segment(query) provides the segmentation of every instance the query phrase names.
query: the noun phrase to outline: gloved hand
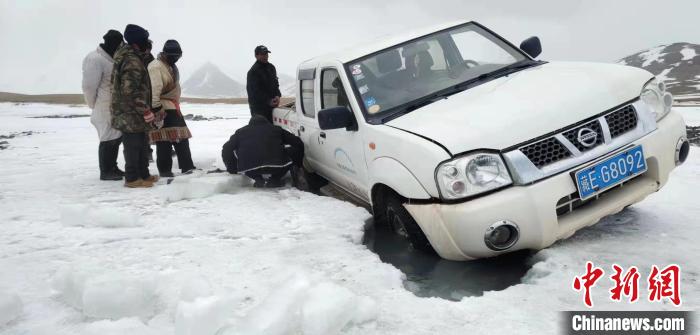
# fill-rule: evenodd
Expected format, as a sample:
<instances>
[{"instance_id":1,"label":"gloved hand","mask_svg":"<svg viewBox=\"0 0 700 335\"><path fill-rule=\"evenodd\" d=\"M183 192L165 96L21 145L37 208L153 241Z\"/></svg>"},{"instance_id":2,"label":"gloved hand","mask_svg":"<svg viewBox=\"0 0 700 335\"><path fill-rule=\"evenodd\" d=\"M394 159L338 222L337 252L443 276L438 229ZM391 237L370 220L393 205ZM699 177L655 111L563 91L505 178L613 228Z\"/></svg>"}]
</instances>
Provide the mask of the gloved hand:
<instances>
[{"instance_id":1,"label":"gloved hand","mask_svg":"<svg viewBox=\"0 0 700 335\"><path fill-rule=\"evenodd\" d=\"M145 111L143 116L146 123L151 123L155 120L155 116L150 109Z\"/></svg>"}]
</instances>

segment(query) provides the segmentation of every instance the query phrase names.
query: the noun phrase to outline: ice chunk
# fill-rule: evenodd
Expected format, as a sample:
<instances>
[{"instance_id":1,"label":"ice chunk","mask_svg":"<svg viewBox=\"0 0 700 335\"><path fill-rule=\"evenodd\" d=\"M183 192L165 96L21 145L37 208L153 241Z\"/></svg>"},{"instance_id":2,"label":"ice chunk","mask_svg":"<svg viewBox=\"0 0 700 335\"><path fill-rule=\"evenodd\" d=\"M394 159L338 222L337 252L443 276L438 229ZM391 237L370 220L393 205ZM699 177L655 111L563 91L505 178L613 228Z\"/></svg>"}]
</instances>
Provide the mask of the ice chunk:
<instances>
[{"instance_id":1,"label":"ice chunk","mask_svg":"<svg viewBox=\"0 0 700 335\"><path fill-rule=\"evenodd\" d=\"M0 292L0 327L12 321L22 314L23 306L21 299L15 294Z\"/></svg>"},{"instance_id":2,"label":"ice chunk","mask_svg":"<svg viewBox=\"0 0 700 335\"><path fill-rule=\"evenodd\" d=\"M377 307L375 302L367 297L359 297L347 288L328 282L324 282L314 285L304 275L296 275L287 280L277 289L271 292L264 301L250 311L242 318L237 319L218 333L227 335L242 334L287 334L324 335L337 334L349 325L365 323L375 319L377 315Z\"/></svg>"},{"instance_id":3,"label":"ice chunk","mask_svg":"<svg viewBox=\"0 0 700 335\"><path fill-rule=\"evenodd\" d=\"M224 335L244 334L249 335L278 335L299 333L300 326L300 306L310 286L310 282L307 277L298 274L291 277L269 295L257 306L252 309L244 318L220 331L219 334Z\"/></svg>"},{"instance_id":4,"label":"ice chunk","mask_svg":"<svg viewBox=\"0 0 700 335\"><path fill-rule=\"evenodd\" d=\"M163 200L167 202L174 202L183 200L204 198L212 196L216 194L233 192L239 185L242 178L235 176L206 176L197 178L190 178L178 177L170 184L158 189Z\"/></svg>"},{"instance_id":5,"label":"ice chunk","mask_svg":"<svg viewBox=\"0 0 700 335\"><path fill-rule=\"evenodd\" d=\"M153 315L155 307L155 282L151 280L140 278L130 278L113 274L95 277L86 281L82 299L83 307L83 314L90 317L117 319L127 317L148 317Z\"/></svg>"},{"instance_id":6,"label":"ice chunk","mask_svg":"<svg viewBox=\"0 0 700 335\"><path fill-rule=\"evenodd\" d=\"M372 321L376 319L378 314L378 307L376 302L372 299L368 297L360 296L357 300L357 306L356 304L355 314L353 318L353 323L357 324L361 324L366 323Z\"/></svg>"},{"instance_id":7,"label":"ice chunk","mask_svg":"<svg viewBox=\"0 0 700 335\"><path fill-rule=\"evenodd\" d=\"M83 304L83 300L82 302L84 288L87 277L85 273L81 272L75 271L73 267L64 267L57 271L52 280L52 287L59 295L64 302L75 309L82 310Z\"/></svg>"},{"instance_id":8,"label":"ice chunk","mask_svg":"<svg viewBox=\"0 0 700 335\"><path fill-rule=\"evenodd\" d=\"M151 335L155 335L160 333L153 329L152 329L146 325L137 318L125 318L114 321L110 320L102 320L90 323L86 325L82 333L88 335L119 335L128 334Z\"/></svg>"},{"instance_id":9,"label":"ice chunk","mask_svg":"<svg viewBox=\"0 0 700 335\"><path fill-rule=\"evenodd\" d=\"M192 277L185 280L180 290L180 300L187 302L191 302L198 298L210 296L212 293L212 288L210 283L207 279L203 277L198 276L196 277Z\"/></svg>"},{"instance_id":10,"label":"ice chunk","mask_svg":"<svg viewBox=\"0 0 700 335\"><path fill-rule=\"evenodd\" d=\"M337 334L347 324L354 318L356 311L356 306L357 299L356 295L346 288L330 283L322 283L310 289L306 300L302 308L302 327L304 335L324 335Z\"/></svg>"},{"instance_id":11,"label":"ice chunk","mask_svg":"<svg viewBox=\"0 0 700 335\"><path fill-rule=\"evenodd\" d=\"M234 314L235 310L235 305L232 299L227 299L215 296L197 298L191 302L182 302L178 305L175 318L175 335L215 335L219 329L223 327L227 322L228 318Z\"/></svg>"},{"instance_id":12,"label":"ice chunk","mask_svg":"<svg viewBox=\"0 0 700 335\"><path fill-rule=\"evenodd\" d=\"M62 206L60 211L61 223L65 226L100 227L110 228L127 227L132 227L140 225L138 218L134 213L126 209L110 207L102 207L90 204L72 204Z\"/></svg>"},{"instance_id":13,"label":"ice chunk","mask_svg":"<svg viewBox=\"0 0 700 335\"><path fill-rule=\"evenodd\" d=\"M54 276L52 285L54 289L65 303L74 308L82 311L86 317L117 319L128 317L148 317L154 315L156 296L155 291L155 281L149 278L128 277L117 273L106 273L90 275L81 271L76 271L71 267L67 267L58 271Z\"/></svg>"}]
</instances>

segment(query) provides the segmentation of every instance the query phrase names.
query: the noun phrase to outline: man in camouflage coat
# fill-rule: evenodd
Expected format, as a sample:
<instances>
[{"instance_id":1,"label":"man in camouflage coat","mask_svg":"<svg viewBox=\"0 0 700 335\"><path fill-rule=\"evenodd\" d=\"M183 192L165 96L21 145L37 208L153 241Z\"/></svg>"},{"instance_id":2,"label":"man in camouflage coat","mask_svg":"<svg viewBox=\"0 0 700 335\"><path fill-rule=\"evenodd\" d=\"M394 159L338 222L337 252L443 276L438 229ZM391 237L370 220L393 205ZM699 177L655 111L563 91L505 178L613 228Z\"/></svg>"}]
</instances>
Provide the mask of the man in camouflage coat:
<instances>
[{"instance_id":1,"label":"man in camouflage coat","mask_svg":"<svg viewBox=\"0 0 700 335\"><path fill-rule=\"evenodd\" d=\"M148 169L149 143L147 132L153 129L154 114L150 111L151 99L151 85L149 75L144 62L146 55L149 33L144 29L136 25L128 24L124 32L124 38L128 42L118 49L114 56L114 66L111 80L113 87L111 104L112 126L122 132L124 149L125 165L125 186L134 188L151 187L158 180L158 176L151 176Z\"/></svg>"}]
</instances>

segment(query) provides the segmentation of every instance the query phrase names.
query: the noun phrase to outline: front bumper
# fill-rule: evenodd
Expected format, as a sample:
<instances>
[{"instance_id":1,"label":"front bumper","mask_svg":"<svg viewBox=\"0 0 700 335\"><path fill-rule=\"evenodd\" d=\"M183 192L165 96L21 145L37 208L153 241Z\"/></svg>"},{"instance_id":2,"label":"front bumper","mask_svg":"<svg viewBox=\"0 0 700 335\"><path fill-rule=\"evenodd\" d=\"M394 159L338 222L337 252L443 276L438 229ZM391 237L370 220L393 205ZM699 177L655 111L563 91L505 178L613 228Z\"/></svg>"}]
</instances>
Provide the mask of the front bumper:
<instances>
[{"instance_id":1,"label":"front bumper","mask_svg":"<svg viewBox=\"0 0 700 335\"><path fill-rule=\"evenodd\" d=\"M643 146L648 168L647 172L605 193L603 197L568 213L558 216L556 208L560 200L577 191L571 172L578 170L580 166L527 186L514 186L495 193L459 204L404 204L405 207L423 230L433 247L442 258L453 260L468 260L495 256L501 253L524 249L541 249L549 246L558 240L568 238L581 228L595 224L602 218L620 211L627 206L640 201L666 184L670 173L676 166L676 147L679 139L686 136L685 124L681 116L674 110L659 122L657 130L631 143ZM488 248L484 241L484 233L492 224L504 220L510 221L519 225L520 237L514 246L505 251L495 251Z\"/></svg>"}]
</instances>

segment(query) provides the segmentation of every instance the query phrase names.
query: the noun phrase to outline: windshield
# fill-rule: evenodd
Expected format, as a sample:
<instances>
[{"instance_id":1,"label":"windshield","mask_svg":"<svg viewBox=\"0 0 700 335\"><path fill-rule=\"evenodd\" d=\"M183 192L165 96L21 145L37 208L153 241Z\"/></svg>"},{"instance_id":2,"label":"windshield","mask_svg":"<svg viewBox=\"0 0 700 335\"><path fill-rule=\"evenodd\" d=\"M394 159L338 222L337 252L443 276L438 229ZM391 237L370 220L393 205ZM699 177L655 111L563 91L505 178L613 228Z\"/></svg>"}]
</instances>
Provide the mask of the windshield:
<instances>
[{"instance_id":1,"label":"windshield","mask_svg":"<svg viewBox=\"0 0 700 335\"><path fill-rule=\"evenodd\" d=\"M491 33L473 23L469 23L458 27L423 37L357 60L347 64L351 79L361 97L360 105L364 107L365 113L370 116L386 115L412 105L423 98L518 62L528 60L522 53Z\"/></svg>"}]
</instances>

